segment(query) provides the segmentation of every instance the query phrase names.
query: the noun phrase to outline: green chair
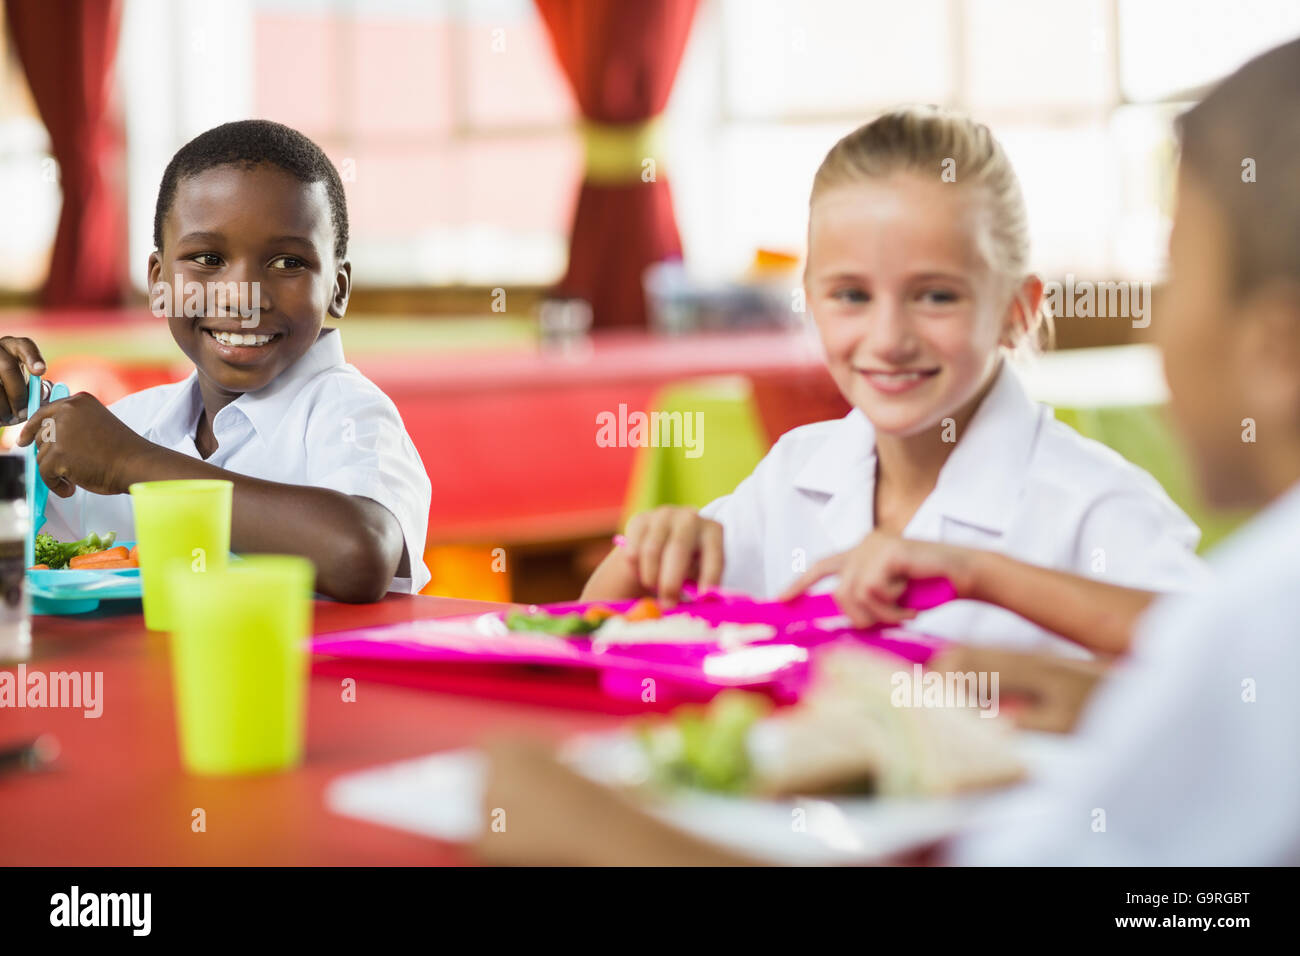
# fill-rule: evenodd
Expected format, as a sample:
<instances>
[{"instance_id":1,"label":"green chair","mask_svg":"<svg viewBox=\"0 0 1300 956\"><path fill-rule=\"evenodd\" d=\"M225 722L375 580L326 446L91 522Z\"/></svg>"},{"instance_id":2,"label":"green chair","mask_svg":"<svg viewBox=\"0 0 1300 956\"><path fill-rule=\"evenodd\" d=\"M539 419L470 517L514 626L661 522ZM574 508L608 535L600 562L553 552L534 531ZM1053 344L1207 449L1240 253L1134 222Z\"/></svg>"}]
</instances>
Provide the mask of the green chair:
<instances>
[{"instance_id":1,"label":"green chair","mask_svg":"<svg viewBox=\"0 0 1300 956\"><path fill-rule=\"evenodd\" d=\"M739 375L686 380L663 387L652 399L649 410L665 423L684 422L691 415L692 437L699 439L697 457L689 457L690 448L673 446L661 433L659 445L639 448L625 504L625 520L632 515L662 505L680 505L698 508L718 497L730 493L752 471L770 447L760 420L750 381Z\"/></svg>"},{"instance_id":2,"label":"green chair","mask_svg":"<svg viewBox=\"0 0 1300 956\"><path fill-rule=\"evenodd\" d=\"M1055 408L1056 418L1082 434L1103 443L1148 472L1159 481L1171 498L1203 530L1199 550L1203 554L1228 535L1250 516L1248 512L1211 509L1205 502L1196 487L1189 456L1173 430L1166 407L1158 405L1142 405L1094 408Z\"/></svg>"}]
</instances>

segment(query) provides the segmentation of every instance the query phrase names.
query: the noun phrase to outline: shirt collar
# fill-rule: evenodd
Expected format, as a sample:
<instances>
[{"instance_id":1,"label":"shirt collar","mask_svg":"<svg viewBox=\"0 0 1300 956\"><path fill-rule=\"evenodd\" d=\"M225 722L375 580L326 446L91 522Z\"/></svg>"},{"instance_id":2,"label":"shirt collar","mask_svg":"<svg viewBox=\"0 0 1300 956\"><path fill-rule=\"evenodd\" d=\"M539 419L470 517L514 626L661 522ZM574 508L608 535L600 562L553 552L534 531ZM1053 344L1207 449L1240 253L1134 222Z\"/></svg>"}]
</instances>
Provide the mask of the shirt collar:
<instances>
[{"instance_id":1,"label":"shirt collar","mask_svg":"<svg viewBox=\"0 0 1300 956\"><path fill-rule=\"evenodd\" d=\"M1045 418L1052 414L1050 410L1030 399L1015 371L1004 360L993 386L982 402L941 471L932 497L944 517L991 531L1002 532L1009 526L1022 495L1029 461Z\"/></svg>"},{"instance_id":2,"label":"shirt collar","mask_svg":"<svg viewBox=\"0 0 1300 956\"><path fill-rule=\"evenodd\" d=\"M1024 484L1025 470L1046 410L1028 397L1017 375L1004 360L992 385L942 469L929 501L943 517L991 531L1003 532L1012 518ZM794 486L803 491L832 495L873 493L876 454L874 428L862 411L855 409L844 419L844 427L814 453L796 475Z\"/></svg>"},{"instance_id":3,"label":"shirt collar","mask_svg":"<svg viewBox=\"0 0 1300 956\"><path fill-rule=\"evenodd\" d=\"M183 445L186 439L193 441L202 409L202 400L197 381L197 371L193 371L155 413L148 429L151 439L164 447L173 448Z\"/></svg>"},{"instance_id":4,"label":"shirt collar","mask_svg":"<svg viewBox=\"0 0 1300 956\"><path fill-rule=\"evenodd\" d=\"M308 351L267 385L257 391L244 393L226 408L236 408L245 416L262 437L269 435L283 418L284 411L304 383L322 371L345 363L340 334L337 329L324 329ZM167 447L174 447L195 436L202 407L202 399L196 370L183 381L182 385L157 412L151 424L154 440Z\"/></svg>"},{"instance_id":5,"label":"shirt collar","mask_svg":"<svg viewBox=\"0 0 1300 956\"><path fill-rule=\"evenodd\" d=\"M861 487L860 478L866 466L871 465L866 474L874 474L875 446L874 428L861 410L854 408L842 421L841 427L835 430L831 440L822 443L795 476L794 484L797 489L820 494L833 494Z\"/></svg>"},{"instance_id":6,"label":"shirt collar","mask_svg":"<svg viewBox=\"0 0 1300 956\"><path fill-rule=\"evenodd\" d=\"M340 334L337 329L325 328L307 352L264 387L252 392L245 392L226 408L237 408L250 422L261 438L267 438L284 419L287 408L305 383L322 371L345 364Z\"/></svg>"}]
</instances>

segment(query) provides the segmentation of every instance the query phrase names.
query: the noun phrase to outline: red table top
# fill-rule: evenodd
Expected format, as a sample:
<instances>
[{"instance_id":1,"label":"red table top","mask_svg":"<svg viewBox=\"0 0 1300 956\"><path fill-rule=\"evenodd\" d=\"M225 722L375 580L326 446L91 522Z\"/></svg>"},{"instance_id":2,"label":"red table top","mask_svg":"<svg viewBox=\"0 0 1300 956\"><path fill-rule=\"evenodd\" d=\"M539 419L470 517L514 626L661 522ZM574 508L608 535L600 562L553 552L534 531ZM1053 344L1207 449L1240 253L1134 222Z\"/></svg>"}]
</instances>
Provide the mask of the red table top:
<instances>
[{"instance_id":1,"label":"red table top","mask_svg":"<svg viewBox=\"0 0 1300 956\"><path fill-rule=\"evenodd\" d=\"M349 671L346 661L329 662L310 679L306 756L302 768L281 774L246 778L204 778L187 775L179 764L166 636L146 631L140 613L98 612L89 615L34 618L34 652L26 671L102 671L102 716L87 719L81 710L24 708L0 711L0 747L50 732L58 739L62 754L51 771L0 775L0 865L428 865L472 862L463 848L338 816L325 809L322 790L337 775L364 767L475 744L490 735L524 733L552 739L617 724L621 718L602 712L596 693L534 679L531 695L579 707L510 700L505 682L481 679L474 689L495 695L489 698L405 687L372 679L356 667L356 702L343 702L340 681ZM315 604L315 632L465 613L492 606L454 599L393 595L374 605ZM194 808L206 811L206 833L191 832Z\"/></svg>"}]
</instances>

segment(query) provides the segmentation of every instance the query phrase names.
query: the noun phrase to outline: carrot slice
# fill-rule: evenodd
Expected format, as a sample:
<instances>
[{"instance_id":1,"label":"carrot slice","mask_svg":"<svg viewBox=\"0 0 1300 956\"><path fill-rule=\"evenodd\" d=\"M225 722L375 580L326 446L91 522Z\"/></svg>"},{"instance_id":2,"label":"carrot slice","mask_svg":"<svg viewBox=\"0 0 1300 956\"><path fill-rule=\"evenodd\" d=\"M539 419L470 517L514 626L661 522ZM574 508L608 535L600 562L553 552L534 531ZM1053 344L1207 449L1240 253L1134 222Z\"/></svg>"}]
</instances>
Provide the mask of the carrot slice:
<instances>
[{"instance_id":1,"label":"carrot slice","mask_svg":"<svg viewBox=\"0 0 1300 956\"><path fill-rule=\"evenodd\" d=\"M616 612L606 606L600 605L593 605L583 612L583 619L589 623L594 624L599 624L608 618L616 616Z\"/></svg>"},{"instance_id":2,"label":"carrot slice","mask_svg":"<svg viewBox=\"0 0 1300 956\"><path fill-rule=\"evenodd\" d=\"M69 567L75 569L91 568L115 561L129 562L128 550L123 545L113 548L74 557L69 560Z\"/></svg>"},{"instance_id":3,"label":"carrot slice","mask_svg":"<svg viewBox=\"0 0 1300 956\"><path fill-rule=\"evenodd\" d=\"M78 569L83 570L110 570L131 569L137 567L125 558L116 558L94 563L80 565Z\"/></svg>"},{"instance_id":4,"label":"carrot slice","mask_svg":"<svg viewBox=\"0 0 1300 956\"><path fill-rule=\"evenodd\" d=\"M138 567L139 565L138 545L136 545L131 547L128 557L133 567Z\"/></svg>"},{"instance_id":5,"label":"carrot slice","mask_svg":"<svg viewBox=\"0 0 1300 956\"><path fill-rule=\"evenodd\" d=\"M656 601L650 598L642 598L624 612L623 616L628 622L660 618L662 613Z\"/></svg>"},{"instance_id":6,"label":"carrot slice","mask_svg":"<svg viewBox=\"0 0 1300 956\"><path fill-rule=\"evenodd\" d=\"M31 566L30 570L49 570L48 564L41 563Z\"/></svg>"}]
</instances>

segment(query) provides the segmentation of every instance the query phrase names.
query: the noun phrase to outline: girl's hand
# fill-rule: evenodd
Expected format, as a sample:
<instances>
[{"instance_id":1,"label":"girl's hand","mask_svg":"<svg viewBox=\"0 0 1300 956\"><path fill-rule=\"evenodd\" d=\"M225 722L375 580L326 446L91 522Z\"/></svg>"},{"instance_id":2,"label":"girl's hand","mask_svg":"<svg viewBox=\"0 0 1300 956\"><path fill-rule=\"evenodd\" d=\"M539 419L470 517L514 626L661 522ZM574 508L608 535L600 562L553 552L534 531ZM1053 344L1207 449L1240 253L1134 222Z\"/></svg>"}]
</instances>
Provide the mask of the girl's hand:
<instances>
[{"instance_id":1,"label":"girl's hand","mask_svg":"<svg viewBox=\"0 0 1300 956\"><path fill-rule=\"evenodd\" d=\"M5 336L0 338L0 424L13 424L25 418L28 401L28 382L24 375L24 370L31 375L43 375L47 367L38 348L32 340L22 337Z\"/></svg>"},{"instance_id":2,"label":"girl's hand","mask_svg":"<svg viewBox=\"0 0 1300 956\"><path fill-rule=\"evenodd\" d=\"M51 491L61 497L70 497L78 486L97 494L124 494L133 480L134 464L157 447L130 429L89 393L82 392L41 407L24 426L17 441L19 447L35 442L37 449L37 465L42 478Z\"/></svg>"},{"instance_id":3,"label":"girl's hand","mask_svg":"<svg viewBox=\"0 0 1300 956\"><path fill-rule=\"evenodd\" d=\"M622 551L635 570L637 579L643 588L655 594L670 607L677 602L683 582L693 576L702 591L720 585L724 564L723 525L704 518L689 507L665 506L632 517L627 527Z\"/></svg>"},{"instance_id":4,"label":"girl's hand","mask_svg":"<svg viewBox=\"0 0 1300 956\"><path fill-rule=\"evenodd\" d=\"M695 510L686 507L664 506L635 516L628 524L623 545L615 548L593 575L582 595L584 599L609 600L655 594L668 606L675 604L685 580L693 576L701 589L717 587L721 580L724 562L722 524L701 517Z\"/></svg>"},{"instance_id":5,"label":"girl's hand","mask_svg":"<svg viewBox=\"0 0 1300 956\"><path fill-rule=\"evenodd\" d=\"M915 617L918 611L898 606L898 600L910 579L944 577L950 580L959 598L973 597L975 568L980 552L934 542L906 539L881 531L873 531L855 549L820 560L785 590L780 599L788 600L802 593L818 581L833 574L840 575L834 596L841 610L858 627L897 623Z\"/></svg>"}]
</instances>

